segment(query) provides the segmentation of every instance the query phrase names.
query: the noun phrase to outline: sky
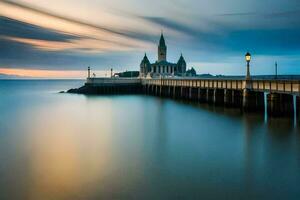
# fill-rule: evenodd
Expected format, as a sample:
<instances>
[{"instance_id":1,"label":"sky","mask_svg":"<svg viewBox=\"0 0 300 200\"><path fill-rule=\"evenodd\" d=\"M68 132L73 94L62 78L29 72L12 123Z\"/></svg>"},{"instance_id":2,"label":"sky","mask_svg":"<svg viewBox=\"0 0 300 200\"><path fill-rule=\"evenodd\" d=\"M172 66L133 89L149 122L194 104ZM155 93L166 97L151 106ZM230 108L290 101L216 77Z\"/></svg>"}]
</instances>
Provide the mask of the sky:
<instances>
[{"instance_id":1,"label":"sky","mask_svg":"<svg viewBox=\"0 0 300 200\"><path fill-rule=\"evenodd\" d=\"M167 59L171 62L177 62L182 52L189 68L194 67L199 74L245 75L246 67L244 56L248 50L252 55L251 66L251 75L275 74L275 61L278 61L278 74L300 74L300 0L294 0L199 0L125 0L53 0L49 1L33 0L16 0L12 1L0 0L0 77L22 77L67 78L85 78L88 65L99 76L106 76L112 67L114 71L139 70L139 65L146 52L151 62L155 62L157 58L157 46L161 32L163 31L168 49Z\"/></svg>"}]
</instances>

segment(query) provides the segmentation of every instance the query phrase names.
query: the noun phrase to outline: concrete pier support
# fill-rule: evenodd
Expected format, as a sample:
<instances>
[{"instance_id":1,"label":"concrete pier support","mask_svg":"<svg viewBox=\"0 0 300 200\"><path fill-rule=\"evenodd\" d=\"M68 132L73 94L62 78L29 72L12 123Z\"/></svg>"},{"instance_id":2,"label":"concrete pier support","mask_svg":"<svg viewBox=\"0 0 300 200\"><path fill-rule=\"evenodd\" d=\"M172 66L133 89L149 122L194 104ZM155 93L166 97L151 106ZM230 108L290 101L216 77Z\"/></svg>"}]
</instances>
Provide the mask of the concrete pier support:
<instances>
[{"instance_id":1,"label":"concrete pier support","mask_svg":"<svg viewBox=\"0 0 300 200\"><path fill-rule=\"evenodd\" d=\"M201 88L199 88L201 87L197 88L197 100L200 101L201 93Z\"/></svg>"},{"instance_id":2,"label":"concrete pier support","mask_svg":"<svg viewBox=\"0 0 300 200\"><path fill-rule=\"evenodd\" d=\"M145 86L142 86L142 91L143 93L147 93L147 85L143 85Z\"/></svg>"},{"instance_id":3,"label":"concrete pier support","mask_svg":"<svg viewBox=\"0 0 300 200\"><path fill-rule=\"evenodd\" d=\"M256 98L256 104L257 110L262 111L262 113L265 109L265 105L264 92L255 92Z\"/></svg>"},{"instance_id":4,"label":"concrete pier support","mask_svg":"<svg viewBox=\"0 0 300 200\"><path fill-rule=\"evenodd\" d=\"M169 97L169 86L162 86L162 91L161 96L165 97Z\"/></svg>"},{"instance_id":5,"label":"concrete pier support","mask_svg":"<svg viewBox=\"0 0 300 200\"><path fill-rule=\"evenodd\" d=\"M243 108L245 111L249 111L252 110L255 105L255 98L253 92L248 89L244 89L243 92Z\"/></svg>"},{"instance_id":6,"label":"concrete pier support","mask_svg":"<svg viewBox=\"0 0 300 200\"><path fill-rule=\"evenodd\" d=\"M296 99L296 111L297 117L299 120L300 114L300 96L297 96Z\"/></svg>"},{"instance_id":7,"label":"concrete pier support","mask_svg":"<svg viewBox=\"0 0 300 200\"><path fill-rule=\"evenodd\" d=\"M164 86L160 85L159 88L159 96L162 96L162 87Z\"/></svg>"},{"instance_id":8,"label":"concrete pier support","mask_svg":"<svg viewBox=\"0 0 300 200\"><path fill-rule=\"evenodd\" d=\"M267 96L268 106L268 115L271 116L275 117L288 116L293 116L294 112L293 97L292 95L285 94L271 93Z\"/></svg>"},{"instance_id":9,"label":"concrete pier support","mask_svg":"<svg viewBox=\"0 0 300 200\"><path fill-rule=\"evenodd\" d=\"M181 90L179 86L173 86L173 98L176 99L180 98L180 92Z\"/></svg>"},{"instance_id":10,"label":"concrete pier support","mask_svg":"<svg viewBox=\"0 0 300 200\"><path fill-rule=\"evenodd\" d=\"M214 89L207 89L206 98L206 102L209 103L214 103Z\"/></svg>"},{"instance_id":11,"label":"concrete pier support","mask_svg":"<svg viewBox=\"0 0 300 200\"><path fill-rule=\"evenodd\" d=\"M198 90L199 92L198 88L193 88L192 86L191 91L191 100L196 101L198 101Z\"/></svg>"},{"instance_id":12,"label":"concrete pier support","mask_svg":"<svg viewBox=\"0 0 300 200\"><path fill-rule=\"evenodd\" d=\"M214 89L214 104L219 105L223 105L224 103L224 90L222 89Z\"/></svg>"},{"instance_id":13,"label":"concrete pier support","mask_svg":"<svg viewBox=\"0 0 300 200\"><path fill-rule=\"evenodd\" d=\"M182 87L181 92L181 99L186 99L187 97L187 91L186 87Z\"/></svg>"},{"instance_id":14,"label":"concrete pier support","mask_svg":"<svg viewBox=\"0 0 300 200\"><path fill-rule=\"evenodd\" d=\"M180 97L183 98L183 87L180 87Z\"/></svg>"},{"instance_id":15,"label":"concrete pier support","mask_svg":"<svg viewBox=\"0 0 300 200\"><path fill-rule=\"evenodd\" d=\"M176 98L176 86L173 86L173 93L172 96L173 94L173 98Z\"/></svg>"},{"instance_id":16,"label":"concrete pier support","mask_svg":"<svg viewBox=\"0 0 300 200\"><path fill-rule=\"evenodd\" d=\"M166 90L165 86L160 86L160 96L165 96L166 94L165 88Z\"/></svg>"},{"instance_id":17,"label":"concrete pier support","mask_svg":"<svg viewBox=\"0 0 300 200\"><path fill-rule=\"evenodd\" d=\"M237 90L233 90L232 93L232 105L235 107L241 108L243 105L243 91Z\"/></svg>"},{"instance_id":18,"label":"concrete pier support","mask_svg":"<svg viewBox=\"0 0 300 200\"><path fill-rule=\"evenodd\" d=\"M259 111L259 110L263 111L264 109L264 94L261 92L250 91L249 89L244 89L243 92L243 109L246 111Z\"/></svg>"},{"instance_id":19,"label":"concrete pier support","mask_svg":"<svg viewBox=\"0 0 300 200\"><path fill-rule=\"evenodd\" d=\"M224 104L225 106L229 106L233 105L233 101L232 103L233 97L233 91L231 90L225 89L224 92Z\"/></svg>"},{"instance_id":20,"label":"concrete pier support","mask_svg":"<svg viewBox=\"0 0 300 200\"><path fill-rule=\"evenodd\" d=\"M207 102L207 89L200 89L199 87L198 100L198 101L202 103Z\"/></svg>"}]
</instances>

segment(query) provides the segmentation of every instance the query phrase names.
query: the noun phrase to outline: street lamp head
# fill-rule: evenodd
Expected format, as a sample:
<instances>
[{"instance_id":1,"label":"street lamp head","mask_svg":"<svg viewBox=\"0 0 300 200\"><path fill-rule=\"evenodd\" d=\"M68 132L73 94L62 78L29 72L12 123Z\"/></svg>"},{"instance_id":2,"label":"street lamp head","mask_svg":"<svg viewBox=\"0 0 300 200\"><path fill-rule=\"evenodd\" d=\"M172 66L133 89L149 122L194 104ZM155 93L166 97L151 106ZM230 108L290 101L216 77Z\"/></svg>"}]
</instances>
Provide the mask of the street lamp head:
<instances>
[{"instance_id":1,"label":"street lamp head","mask_svg":"<svg viewBox=\"0 0 300 200\"><path fill-rule=\"evenodd\" d=\"M246 61L249 62L250 62L251 58L251 55L248 51L245 56Z\"/></svg>"}]
</instances>

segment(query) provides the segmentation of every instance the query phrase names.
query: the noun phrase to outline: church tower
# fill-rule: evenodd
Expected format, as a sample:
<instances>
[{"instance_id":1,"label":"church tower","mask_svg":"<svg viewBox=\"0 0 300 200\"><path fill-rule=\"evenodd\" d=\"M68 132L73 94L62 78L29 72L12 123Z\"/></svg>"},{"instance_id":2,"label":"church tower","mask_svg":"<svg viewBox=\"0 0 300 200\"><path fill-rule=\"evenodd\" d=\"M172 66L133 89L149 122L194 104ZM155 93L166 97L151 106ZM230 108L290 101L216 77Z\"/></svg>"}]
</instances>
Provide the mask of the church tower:
<instances>
[{"instance_id":1,"label":"church tower","mask_svg":"<svg viewBox=\"0 0 300 200\"><path fill-rule=\"evenodd\" d=\"M150 74L151 69L151 65L149 59L147 57L146 52L142 61L141 60L140 69L140 77L146 77L149 72Z\"/></svg>"},{"instance_id":2,"label":"church tower","mask_svg":"<svg viewBox=\"0 0 300 200\"><path fill-rule=\"evenodd\" d=\"M184 75L186 72L186 62L182 54L181 55L177 63L177 74L182 75Z\"/></svg>"},{"instance_id":3,"label":"church tower","mask_svg":"<svg viewBox=\"0 0 300 200\"><path fill-rule=\"evenodd\" d=\"M158 62L162 61L166 61L167 48L165 42L163 34L161 34L161 35L158 48Z\"/></svg>"}]
</instances>

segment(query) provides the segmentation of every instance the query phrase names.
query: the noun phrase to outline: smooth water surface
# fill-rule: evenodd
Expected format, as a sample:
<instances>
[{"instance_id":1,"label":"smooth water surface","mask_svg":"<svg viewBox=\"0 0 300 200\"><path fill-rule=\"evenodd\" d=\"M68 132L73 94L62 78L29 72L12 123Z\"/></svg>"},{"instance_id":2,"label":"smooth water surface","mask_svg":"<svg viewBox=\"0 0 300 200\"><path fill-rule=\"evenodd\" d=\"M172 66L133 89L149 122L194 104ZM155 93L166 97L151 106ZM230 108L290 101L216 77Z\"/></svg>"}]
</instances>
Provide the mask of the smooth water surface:
<instances>
[{"instance_id":1,"label":"smooth water surface","mask_svg":"<svg viewBox=\"0 0 300 200\"><path fill-rule=\"evenodd\" d=\"M293 120L283 119L269 119L265 122L263 114L243 114L237 109L217 108L203 104L199 105L147 96L90 96L71 94L58 94L59 91L80 86L84 81L58 81L25 80L21 81L0 81L0 200L28 199L32 200L123 199L300 199L300 142L299 123L295 126Z\"/></svg>"}]
</instances>

